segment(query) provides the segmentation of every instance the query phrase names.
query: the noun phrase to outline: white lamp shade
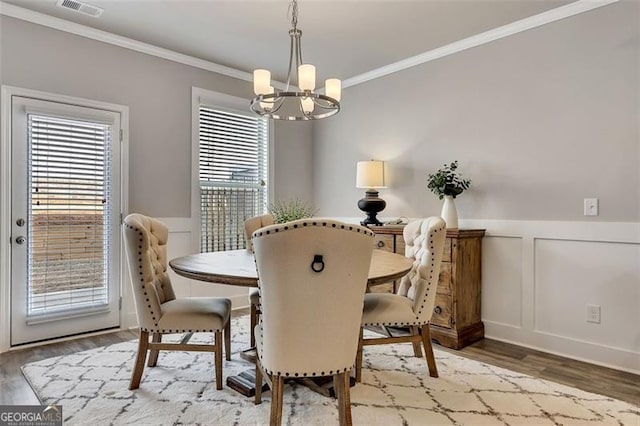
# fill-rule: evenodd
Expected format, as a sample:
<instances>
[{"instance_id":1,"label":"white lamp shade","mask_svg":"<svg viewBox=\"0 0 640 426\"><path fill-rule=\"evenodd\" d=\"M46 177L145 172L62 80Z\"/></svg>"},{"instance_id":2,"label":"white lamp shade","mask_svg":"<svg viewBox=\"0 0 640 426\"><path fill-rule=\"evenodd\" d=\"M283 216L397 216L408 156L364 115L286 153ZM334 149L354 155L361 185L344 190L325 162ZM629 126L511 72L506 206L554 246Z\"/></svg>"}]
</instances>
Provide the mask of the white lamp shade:
<instances>
[{"instance_id":1,"label":"white lamp shade","mask_svg":"<svg viewBox=\"0 0 640 426\"><path fill-rule=\"evenodd\" d=\"M268 110L272 108L274 103L272 98L272 100L266 102L261 100L260 105L263 109ZM274 89L273 86L270 86L266 92L262 94L272 94L274 93Z\"/></svg>"},{"instance_id":2,"label":"white lamp shade","mask_svg":"<svg viewBox=\"0 0 640 426\"><path fill-rule=\"evenodd\" d=\"M306 113L310 113L314 111L315 105L312 98L311 97L301 98L301 104L302 110Z\"/></svg>"},{"instance_id":3,"label":"white lamp shade","mask_svg":"<svg viewBox=\"0 0 640 426\"><path fill-rule=\"evenodd\" d=\"M326 96L333 98L339 102L341 99L341 80L333 78L325 80L325 92Z\"/></svg>"},{"instance_id":4,"label":"white lamp shade","mask_svg":"<svg viewBox=\"0 0 640 426\"><path fill-rule=\"evenodd\" d=\"M360 161L357 163L356 186L358 188L385 188L386 186L384 168L384 161L371 160L369 161Z\"/></svg>"},{"instance_id":5,"label":"white lamp shade","mask_svg":"<svg viewBox=\"0 0 640 426\"><path fill-rule=\"evenodd\" d=\"M308 64L303 64L298 67L298 85L301 90L306 91L306 90L313 91L315 88L316 70L314 65Z\"/></svg>"},{"instance_id":6,"label":"white lamp shade","mask_svg":"<svg viewBox=\"0 0 640 426\"><path fill-rule=\"evenodd\" d=\"M263 69L255 69L253 75L254 79L253 84L254 82L254 94L258 95L270 93L268 91L271 86L270 81L271 76L270 71Z\"/></svg>"}]
</instances>

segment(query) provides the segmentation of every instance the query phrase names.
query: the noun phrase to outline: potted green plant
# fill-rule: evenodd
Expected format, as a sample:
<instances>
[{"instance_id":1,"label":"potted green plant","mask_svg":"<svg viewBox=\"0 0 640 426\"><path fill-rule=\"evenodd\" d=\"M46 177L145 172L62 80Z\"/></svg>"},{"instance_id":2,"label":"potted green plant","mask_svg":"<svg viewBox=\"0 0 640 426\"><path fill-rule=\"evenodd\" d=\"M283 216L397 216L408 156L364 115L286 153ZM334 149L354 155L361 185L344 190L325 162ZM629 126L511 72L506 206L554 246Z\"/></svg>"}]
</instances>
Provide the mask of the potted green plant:
<instances>
[{"instance_id":1,"label":"potted green plant","mask_svg":"<svg viewBox=\"0 0 640 426\"><path fill-rule=\"evenodd\" d=\"M447 224L447 228L454 229L458 228L458 222L457 211L453 200L459 195L470 187L471 180L464 178L457 172L458 166L457 160L449 164L444 164L444 166L432 174L428 174L427 181L427 188L432 192L437 195L439 199L444 199L441 215Z\"/></svg>"},{"instance_id":2,"label":"potted green plant","mask_svg":"<svg viewBox=\"0 0 640 426\"><path fill-rule=\"evenodd\" d=\"M274 218L274 223L283 223L305 218L313 217L317 210L310 204L297 198L290 200L278 200L268 206L268 211Z\"/></svg>"}]
</instances>

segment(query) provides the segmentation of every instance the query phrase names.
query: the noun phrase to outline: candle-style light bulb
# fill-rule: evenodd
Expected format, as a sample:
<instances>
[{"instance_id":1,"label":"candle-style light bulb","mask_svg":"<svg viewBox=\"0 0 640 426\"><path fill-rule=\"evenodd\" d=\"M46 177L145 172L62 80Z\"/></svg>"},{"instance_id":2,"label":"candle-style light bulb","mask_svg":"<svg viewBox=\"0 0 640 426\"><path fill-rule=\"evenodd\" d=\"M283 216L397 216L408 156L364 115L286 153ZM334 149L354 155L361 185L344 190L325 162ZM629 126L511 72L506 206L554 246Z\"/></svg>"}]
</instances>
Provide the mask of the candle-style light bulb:
<instances>
[{"instance_id":1,"label":"candle-style light bulb","mask_svg":"<svg viewBox=\"0 0 640 426\"><path fill-rule=\"evenodd\" d=\"M257 69L253 71L254 81L254 92L256 95L267 94L269 89L271 86L270 81L271 75L270 71L263 69Z\"/></svg>"},{"instance_id":2,"label":"candle-style light bulb","mask_svg":"<svg viewBox=\"0 0 640 426\"><path fill-rule=\"evenodd\" d=\"M339 102L341 99L341 80L333 78L325 80L325 94Z\"/></svg>"},{"instance_id":3,"label":"candle-style light bulb","mask_svg":"<svg viewBox=\"0 0 640 426\"><path fill-rule=\"evenodd\" d=\"M301 98L301 105L302 109L305 114L309 114L313 112L315 107L315 105L312 98L311 97Z\"/></svg>"},{"instance_id":4,"label":"candle-style light bulb","mask_svg":"<svg viewBox=\"0 0 640 426\"><path fill-rule=\"evenodd\" d=\"M313 91L315 88L316 70L314 65L308 64L303 64L298 67L298 85L301 90L306 91Z\"/></svg>"},{"instance_id":5,"label":"candle-style light bulb","mask_svg":"<svg viewBox=\"0 0 640 426\"><path fill-rule=\"evenodd\" d=\"M262 101L261 100L260 105L264 110L269 111L270 111L274 104L273 99L269 100L271 101ZM274 87L270 86L265 94L273 94L274 92Z\"/></svg>"}]
</instances>

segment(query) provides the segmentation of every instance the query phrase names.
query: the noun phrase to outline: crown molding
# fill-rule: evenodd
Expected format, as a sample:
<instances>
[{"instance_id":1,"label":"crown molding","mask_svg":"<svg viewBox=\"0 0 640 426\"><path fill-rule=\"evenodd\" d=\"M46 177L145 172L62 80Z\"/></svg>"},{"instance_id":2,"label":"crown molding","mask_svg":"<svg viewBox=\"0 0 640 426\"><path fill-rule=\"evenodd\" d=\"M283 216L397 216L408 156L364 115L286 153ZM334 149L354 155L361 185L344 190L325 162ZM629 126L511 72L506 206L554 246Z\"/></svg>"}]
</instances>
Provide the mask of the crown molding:
<instances>
[{"instance_id":1,"label":"crown molding","mask_svg":"<svg viewBox=\"0 0 640 426\"><path fill-rule=\"evenodd\" d=\"M342 87L347 88L447 56L531 29L569 17L614 3L620 0L579 0L572 3L469 37L388 65L354 76L343 81ZM0 1L0 14L110 44L168 60L250 82L254 81L252 74L247 72L170 50L146 43L54 17ZM273 85L280 89L284 89L286 84L273 80Z\"/></svg>"},{"instance_id":2,"label":"crown molding","mask_svg":"<svg viewBox=\"0 0 640 426\"><path fill-rule=\"evenodd\" d=\"M572 3L540 13L514 22L449 44L373 70L344 80L342 86L344 88L353 86L419 65L450 55L522 32L569 17L614 3L620 0L579 0Z\"/></svg>"},{"instance_id":3,"label":"crown molding","mask_svg":"<svg viewBox=\"0 0 640 426\"><path fill-rule=\"evenodd\" d=\"M37 12L0 1L0 14L25 21L95 40L175 62L249 82L253 82L253 75L247 72L198 58L118 35ZM279 88L285 87L283 83L273 81L274 85Z\"/></svg>"}]
</instances>

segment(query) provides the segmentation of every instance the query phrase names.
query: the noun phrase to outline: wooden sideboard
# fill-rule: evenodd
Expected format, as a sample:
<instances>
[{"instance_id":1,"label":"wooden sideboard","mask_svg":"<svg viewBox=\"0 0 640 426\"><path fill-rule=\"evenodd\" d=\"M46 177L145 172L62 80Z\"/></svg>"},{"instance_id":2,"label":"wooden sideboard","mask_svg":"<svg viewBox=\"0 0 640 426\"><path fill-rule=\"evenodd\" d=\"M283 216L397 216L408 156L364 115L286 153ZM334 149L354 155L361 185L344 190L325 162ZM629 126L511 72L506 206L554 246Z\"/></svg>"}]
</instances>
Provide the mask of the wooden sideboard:
<instances>
[{"instance_id":1,"label":"wooden sideboard","mask_svg":"<svg viewBox=\"0 0 640 426\"><path fill-rule=\"evenodd\" d=\"M481 261L482 239L486 230L466 229L447 229L446 241L439 279L434 310L431 320L430 328L432 340L443 346L459 349L484 337L484 326L481 320ZM404 254L403 226L370 227L376 234L374 244L376 248ZM373 287L372 291L392 292L396 290L396 283L391 283Z\"/></svg>"}]
</instances>

